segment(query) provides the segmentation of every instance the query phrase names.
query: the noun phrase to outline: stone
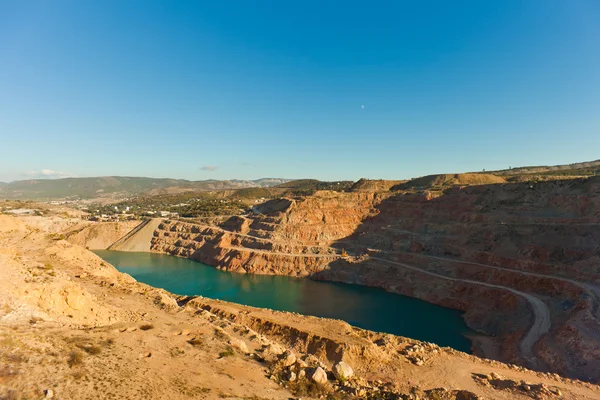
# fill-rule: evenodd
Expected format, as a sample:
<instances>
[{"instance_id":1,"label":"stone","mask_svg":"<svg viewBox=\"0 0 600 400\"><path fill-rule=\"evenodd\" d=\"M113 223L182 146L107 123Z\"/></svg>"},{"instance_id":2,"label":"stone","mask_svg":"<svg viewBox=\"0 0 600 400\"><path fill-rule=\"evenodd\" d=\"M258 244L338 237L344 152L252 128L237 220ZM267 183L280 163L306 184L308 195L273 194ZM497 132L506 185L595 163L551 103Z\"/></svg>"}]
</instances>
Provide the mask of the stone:
<instances>
[{"instance_id":1,"label":"stone","mask_svg":"<svg viewBox=\"0 0 600 400\"><path fill-rule=\"evenodd\" d=\"M297 359L296 362L299 368L304 368L308 367L308 365L305 361L301 359Z\"/></svg>"},{"instance_id":2,"label":"stone","mask_svg":"<svg viewBox=\"0 0 600 400\"><path fill-rule=\"evenodd\" d=\"M346 363L342 361L341 361L336 364L335 364L333 368L333 372L336 378L340 381L345 381L352 377L354 373L352 368Z\"/></svg>"},{"instance_id":3,"label":"stone","mask_svg":"<svg viewBox=\"0 0 600 400\"><path fill-rule=\"evenodd\" d=\"M287 381L292 382L294 382L296 380L297 376L295 372L291 371L290 370L286 376Z\"/></svg>"},{"instance_id":4,"label":"stone","mask_svg":"<svg viewBox=\"0 0 600 400\"><path fill-rule=\"evenodd\" d=\"M311 376L311 379L315 382L319 384L326 384L327 382L327 374L323 368L319 367L317 367Z\"/></svg>"},{"instance_id":5,"label":"stone","mask_svg":"<svg viewBox=\"0 0 600 400\"><path fill-rule=\"evenodd\" d=\"M265 352L268 352L276 355L280 355L284 353L284 349L279 345L275 343L272 343L265 348Z\"/></svg>"},{"instance_id":6,"label":"stone","mask_svg":"<svg viewBox=\"0 0 600 400\"><path fill-rule=\"evenodd\" d=\"M280 362L281 363L283 367L289 367L296 363L297 358L296 357L292 352L288 351L287 351L281 355Z\"/></svg>"},{"instance_id":7,"label":"stone","mask_svg":"<svg viewBox=\"0 0 600 400\"><path fill-rule=\"evenodd\" d=\"M45 397L46 398L48 398L49 399L54 397L54 393L52 389L47 389L44 391Z\"/></svg>"},{"instance_id":8,"label":"stone","mask_svg":"<svg viewBox=\"0 0 600 400\"><path fill-rule=\"evenodd\" d=\"M274 363L278 362L281 356L285 351L281 346L275 343L271 343L263 348L261 356L266 362L270 363Z\"/></svg>"},{"instance_id":9,"label":"stone","mask_svg":"<svg viewBox=\"0 0 600 400\"><path fill-rule=\"evenodd\" d=\"M298 378L301 379L305 377L306 376L306 372L303 368L302 370L300 370L298 374Z\"/></svg>"},{"instance_id":10,"label":"stone","mask_svg":"<svg viewBox=\"0 0 600 400\"><path fill-rule=\"evenodd\" d=\"M241 352L245 354L249 354L250 352L245 342L241 340L236 339L232 339L230 342L231 346L236 348L240 350Z\"/></svg>"}]
</instances>

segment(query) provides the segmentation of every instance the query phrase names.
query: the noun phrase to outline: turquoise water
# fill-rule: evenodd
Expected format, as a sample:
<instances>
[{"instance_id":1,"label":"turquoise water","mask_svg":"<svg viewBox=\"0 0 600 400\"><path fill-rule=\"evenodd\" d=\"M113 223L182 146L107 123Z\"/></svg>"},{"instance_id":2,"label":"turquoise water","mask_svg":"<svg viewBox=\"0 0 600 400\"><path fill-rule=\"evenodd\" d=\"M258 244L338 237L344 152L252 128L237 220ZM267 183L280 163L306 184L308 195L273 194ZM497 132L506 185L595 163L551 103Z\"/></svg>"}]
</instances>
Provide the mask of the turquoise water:
<instances>
[{"instance_id":1,"label":"turquoise water","mask_svg":"<svg viewBox=\"0 0 600 400\"><path fill-rule=\"evenodd\" d=\"M470 342L464 335L472 332L465 324L459 311L441 307L416 299L364 286L325 282L281 276L272 276L230 273L190 260L162 254L100 250L94 252L120 271L129 274L139 281L181 295L200 295L247 305L322 317L340 319L361 328L404 336L435 343L442 346L449 346L461 351L470 352Z\"/></svg>"}]
</instances>

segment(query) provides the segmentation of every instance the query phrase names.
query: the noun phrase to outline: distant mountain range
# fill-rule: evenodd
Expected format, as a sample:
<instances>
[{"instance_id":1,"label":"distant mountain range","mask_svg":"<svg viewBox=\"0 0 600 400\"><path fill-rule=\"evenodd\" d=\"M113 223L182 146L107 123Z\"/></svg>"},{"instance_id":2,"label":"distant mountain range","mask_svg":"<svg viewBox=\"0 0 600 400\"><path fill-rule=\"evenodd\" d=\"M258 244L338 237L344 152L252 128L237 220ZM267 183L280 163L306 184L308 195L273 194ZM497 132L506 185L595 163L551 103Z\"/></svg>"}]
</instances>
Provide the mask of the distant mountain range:
<instances>
[{"instance_id":1,"label":"distant mountain range","mask_svg":"<svg viewBox=\"0 0 600 400\"><path fill-rule=\"evenodd\" d=\"M300 179L294 180L278 178L264 178L253 180L212 180L192 181L179 179L111 176L103 177L24 180L5 183L0 182L0 199L19 200L93 199L106 198L119 199L136 195L150 195L173 194L191 191L209 191L257 188L274 188L269 191L286 190L296 193L311 192L317 190L363 190L367 187L371 190L376 188L381 189L397 183L391 190L406 188L435 186L439 184L443 186L462 184L484 184L501 182L495 177L502 177L502 182L515 182L534 179L552 179L600 175L600 160L565 165L516 167L505 170L490 171L483 173L488 177L483 177L481 172L466 174L443 174L417 178L405 183L389 181L361 180L355 187L353 181L344 181L326 182L313 179ZM261 191L243 191L257 194Z\"/></svg>"},{"instance_id":2,"label":"distant mountain range","mask_svg":"<svg viewBox=\"0 0 600 400\"><path fill-rule=\"evenodd\" d=\"M259 187L271 187L288 182L291 180L278 178L264 178L253 180L214 180L192 181L179 179L159 178L107 176L103 177L23 180L6 183L0 183L0 199L22 199L37 200L70 199L76 198L87 199L105 197L124 197L146 193L152 194L167 193L174 193L186 191L203 191L237 189Z\"/></svg>"}]
</instances>

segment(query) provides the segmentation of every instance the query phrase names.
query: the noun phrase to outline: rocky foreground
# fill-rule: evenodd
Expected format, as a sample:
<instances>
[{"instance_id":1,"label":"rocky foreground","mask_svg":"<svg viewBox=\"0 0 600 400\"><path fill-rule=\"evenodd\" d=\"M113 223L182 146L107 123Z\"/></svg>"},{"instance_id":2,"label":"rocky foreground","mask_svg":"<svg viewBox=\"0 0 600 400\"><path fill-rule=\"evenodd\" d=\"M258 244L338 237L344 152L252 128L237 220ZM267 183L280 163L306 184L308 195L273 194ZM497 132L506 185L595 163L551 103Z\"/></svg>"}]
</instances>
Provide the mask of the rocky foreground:
<instances>
[{"instance_id":1,"label":"rocky foreground","mask_svg":"<svg viewBox=\"0 0 600 400\"><path fill-rule=\"evenodd\" d=\"M446 348L405 338L357 329L343 322L248 307L202 298L181 297L144 285L121 273L84 248L62 239L79 235L90 224L77 219L53 217L18 217L0 216L0 398L13 399L53 398L60 399L166 399L204 398L259 399L318 398L417 399L594 399L600 398L600 387L552 374L533 372L520 367L482 359Z\"/></svg>"}]
</instances>

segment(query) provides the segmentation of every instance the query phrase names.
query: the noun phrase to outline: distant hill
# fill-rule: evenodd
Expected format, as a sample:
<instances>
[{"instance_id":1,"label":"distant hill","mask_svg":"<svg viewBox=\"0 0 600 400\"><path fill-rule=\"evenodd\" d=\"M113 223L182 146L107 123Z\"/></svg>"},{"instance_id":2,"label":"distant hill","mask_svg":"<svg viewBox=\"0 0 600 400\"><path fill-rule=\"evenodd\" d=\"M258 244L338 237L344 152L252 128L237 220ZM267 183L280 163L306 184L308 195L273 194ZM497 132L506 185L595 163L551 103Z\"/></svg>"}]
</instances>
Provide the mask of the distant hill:
<instances>
[{"instance_id":1,"label":"distant hill","mask_svg":"<svg viewBox=\"0 0 600 400\"><path fill-rule=\"evenodd\" d=\"M24 180L0 184L0 198L9 199L21 199L42 200L76 198L87 199L105 197L124 197L146 193L152 194L165 193L175 193L187 191L218 190L235 189L259 187L269 187L288 182L286 179L274 178L265 178L254 180L216 180L194 181L164 178L128 177L109 176L103 177Z\"/></svg>"},{"instance_id":2,"label":"distant hill","mask_svg":"<svg viewBox=\"0 0 600 400\"><path fill-rule=\"evenodd\" d=\"M353 181L321 181L313 179L302 179L298 180L294 180L274 186L275 188L286 189L286 193L292 194L304 195L313 193L318 190L327 190L344 191L349 189L354 183Z\"/></svg>"},{"instance_id":3,"label":"distant hill","mask_svg":"<svg viewBox=\"0 0 600 400\"><path fill-rule=\"evenodd\" d=\"M391 188L393 190L407 190L414 189L423 190L425 189L440 190L448 187L460 185L475 185L506 183L505 178L491 174L468 173L463 174L442 174L430 175L418 178L396 185Z\"/></svg>"},{"instance_id":4,"label":"distant hill","mask_svg":"<svg viewBox=\"0 0 600 400\"><path fill-rule=\"evenodd\" d=\"M583 162L570 164L549 166L533 166L517 167L509 169L493 171L487 172L497 175L507 176L520 175L541 175L564 176L576 176L595 175L600 174L600 160L594 160L596 161Z\"/></svg>"},{"instance_id":5,"label":"distant hill","mask_svg":"<svg viewBox=\"0 0 600 400\"><path fill-rule=\"evenodd\" d=\"M349 190L355 192L365 191L369 192L376 191L386 191L391 189L391 188L404 183L408 181L404 180L375 180L362 178L353 184Z\"/></svg>"}]
</instances>

